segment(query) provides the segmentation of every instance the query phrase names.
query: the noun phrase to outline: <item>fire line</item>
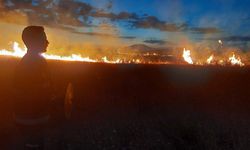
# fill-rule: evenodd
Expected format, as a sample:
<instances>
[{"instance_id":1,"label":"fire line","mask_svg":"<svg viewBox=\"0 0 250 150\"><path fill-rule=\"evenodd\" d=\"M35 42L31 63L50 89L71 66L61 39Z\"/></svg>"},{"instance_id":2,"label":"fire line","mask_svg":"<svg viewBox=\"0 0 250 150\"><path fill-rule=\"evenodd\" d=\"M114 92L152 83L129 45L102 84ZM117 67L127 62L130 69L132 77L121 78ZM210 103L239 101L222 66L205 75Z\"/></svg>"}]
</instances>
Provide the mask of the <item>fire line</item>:
<instances>
[{"instance_id":1,"label":"fire line","mask_svg":"<svg viewBox=\"0 0 250 150\"><path fill-rule=\"evenodd\" d=\"M117 64L125 63L144 64L171 64L168 62L161 61L157 62L149 61L144 61L140 59L134 59L124 60L119 58L114 60L109 60L107 56L105 56L100 59L93 59L89 57L83 57L79 54L72 54L69 56L63 56L47 54L42 54L46 59L57 60L68 61L72 61L91 62L99 62ZM182 56L184 61L189 64L196 65L222 65L229 64L233 66L245 66L240 57L235 55L234 53L226 60L215 60L216 56L212 55L208 57L206 61L203 62L205 63L198 62L200 63L193 61L191 50L188 50L184 48ZM19 58L24 56L27 50L26 48L23 49L19 47L19 43L15 42L13 44L13 51L5 50L6 49L0 50L0 55L5 56L19 57ZM155 54L154 52L154 56L158 56Z\"/></svg>"}]
</instances>

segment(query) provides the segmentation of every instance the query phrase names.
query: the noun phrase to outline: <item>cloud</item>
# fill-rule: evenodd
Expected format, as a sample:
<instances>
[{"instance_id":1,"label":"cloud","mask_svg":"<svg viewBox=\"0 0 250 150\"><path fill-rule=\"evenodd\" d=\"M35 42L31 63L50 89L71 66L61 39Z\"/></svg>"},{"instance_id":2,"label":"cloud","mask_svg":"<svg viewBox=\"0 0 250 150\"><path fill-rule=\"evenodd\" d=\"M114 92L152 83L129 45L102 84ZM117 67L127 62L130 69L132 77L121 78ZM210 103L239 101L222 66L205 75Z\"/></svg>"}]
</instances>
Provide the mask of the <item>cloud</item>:
<instances>
[{"instance_id":1,"label":"cloud","mask_svg":"<svg viewBox=\"0 0 250 150\"><path fill-rule=\"evenodd\" d=\"M186 23L178 23L180 24L174 23L170 23L163 21L159 20L157 17L153 16L148 16L141 18L137 18L136 20L132 21L132 27L138 28L151 29L156 29L161 31L174 32L190 32L196 34L214 34L223 32L218 28L214 27L191 27Z\"/></svg>"},{"instance_id":2,"label":"cloud","mask_svg":"<svg viewBox=\"0 0 250 150\"><path fill-rule=\"evenodd\" d=\"M72 30L69 32L76 34L86 35L93 36L103 37L106 38L104 37L115 38L125 39L132 40L137 38L134 36L120 36L113 34L100 33L96 32L79 32L74 30L73 32Z\"/></svg>"},{"instance_id":3,"label":"cloud","mask_svg":"<svg viewBox=\"0 0 250 150\"><path fill-rule=\"evenodd\" d=\"M132 22L132 27L138 28L151 29L157 29L161 31L176 32L184 31L187 27L187 24L184 23L182 24L168 23L164 21L159 20L157 17L153 16L145 16L147 17L140 18L134 21L130 21Z\"/></svg>"},{"instance_id":4,"label":"cloud","mask_svg":"<svg viewBox=\"0 0 250 150\"><path fill-rule=\"evenodd\" d=\"M26 14L29 22L29 24L34 24L51 25L55 26L56 25L61 25L82 26L90 26L90 23L89 25L85 16L88 16L91 11L92 11L93 7L85 3L79 2L73 1L75 2L65 0L61 0L56 3L56 1L50 0L45 1L19 0L3 0L3 9L0 13L0 14L12 12L22 13Z\"/></svg>"},{"instance_id":5,"label":"cloud","mask_svg":"<svg viewBox=\"0 0 250 150\"><path fill-rule=\"evenodd\" d=\"M93 17L105 18L114 19L116 18L116 15L114 13L110 13L103 11L97 11L95 12L91 13L93 14L89 14Z\"/></svg>"},{"instance_id":6,"label":"cloud","mask_svg":"<svg viewBox=\"0 0 250 150\"><path fill-rule=\"evenodd\" d=\"M248 42L250 41L250 36L229 36L231 37L226 37L222 39L225 41L235 41Z\"/></svg>"},{"instance_id":7,"label":"cloud","mask_svg":"<svg viewBox=\"0 0 250 150\"><path fill-rule=\"evenodd\" d=\"M161 45L170 46L176 46L176 43L164 40L158 39L147 39L149 40L145 40L142 42L149 44Z\"/></svg>"},{"instance_id":8,"label":"cloud","mask_svg":"<svg viewBox=\"0 0 250 150\"><path fill-rule=\"evenodd\" d=\"M192 27L194 28L190 28L189 31L193 32L191 33L204 34L211 34L219 33L223 32L219 29L214 27L206 27L208 28L204 27Z\"/></svg>"},{"instance_id":9,"label":"cloud","mask_svg":"<svg viewBox=\"0 0 250 150\"><path fill-rule=\"evenodd\" d=\"M107 18L113 20L111 21L120 20L125 20L134 19L138 19L138 18L137 14L133 13L125 12L124 11L117 14L109 12L107 12L102 10L98 10L94 12L93 11L90 15L93 17L102 18Z\"/></svg>"},{"instance_id":10,"label":"cloud","mask_svg":"<svg viewBox=\"0 0 250 150\"><path fill-rule=\"evenodd\" d=\"M144 43L155 44L157 44L162 45L166 43L166 41L162 40L157 40L152 39L148 40L145 40Z\"/></svg>"},{"instance_id":11,"label":"cloud","mask_svg":"<svg viewBox=\"0 0 250 150\"><path fill-rule=\"evenodd\" d=\"M26 14L18 12L12 11L7 11L9 12L3 11L0 9L0 22L3 22L10 23L23 25L27 24L28 20L28 17L27 19Z\"/></svg>"},{"instance_id":12,"label":"cloud","mask_svg":"<svg viewBox=\"0 0 250 150\"><path fill-rule=\"evenodd\" d=\"M214 41L220 40L230 42L250 42L250 36L228 36L228 37L214 38L208 38L205 40L216 40Z\"/></svg>"},{"instance_id":13,"label":"cloud","mask_svg":"<svg viewBox=\"0 0 250 150\"><path fill-rule=\"evenodd\" d=\"M196 34L213 34L222 32L218 29L213 27L208 28L196 27L191 27L186 23L174 23L161 20L155 16L151 16L143 14L141 15L124 11L117 13L107 11L107 10L97 8L87 3L80 1L58 0L46 0L41 1L35 0L2 0L1 10L0 12L1 20L9 22L14 23L14 22L22 24L28 24L35 25L33 24L45 25L51 27L57 28L64 29L71 32L76 33L75 28L78 27L94 27L99 26L101 21L93 21L93 19L102 19L100 18L108 19L112 24L115 21L126 21L126 27L140 29L153 29L166 32L185 32L189 31ZM26 19L22 22L19 17L17 19L10 17L9 18L3 17L7 15L5 14L10 14L15 13L21 15L26 15ZM112 1L109 1L107 6L109 10L112 6Z\"/></svg>"},{"instance_id":14,"label":"cloud","mask_svg":"<svg viewBox=\"0 0 250 150\"><path fill-rule=\"evenodd\" d=\"M93 36L106 37L111 37L115 38L118 36L111 34L102 33L94 32L83 32L73 31L70 33L80 34Z\"/></svg>"},{"instance_id":15,"label":"cloud","mask_svg":"<svg viewBox=\"0 0 250 150\"><path fill-rule=\"evenodd\" d=\"M127 39L131 39L129 40L136 39L136 37L134 36L120 36L120 38Z\"/></svg>"}]
</instances>

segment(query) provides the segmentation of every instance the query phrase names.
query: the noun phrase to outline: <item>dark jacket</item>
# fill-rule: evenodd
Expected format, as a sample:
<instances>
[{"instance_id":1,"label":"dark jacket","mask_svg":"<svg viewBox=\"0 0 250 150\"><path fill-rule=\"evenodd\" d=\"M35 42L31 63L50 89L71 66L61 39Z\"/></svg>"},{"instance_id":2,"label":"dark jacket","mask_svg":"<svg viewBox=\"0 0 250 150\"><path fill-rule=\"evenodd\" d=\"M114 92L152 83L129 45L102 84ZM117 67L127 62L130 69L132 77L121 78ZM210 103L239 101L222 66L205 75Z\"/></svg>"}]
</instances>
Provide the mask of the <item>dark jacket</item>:
<instances>
[{"instance_id":1,"label":"dark jacket","mask_svg":"<svg viewBox=\"0 0 250 150\"><path fill-rule=\"evenodd\" d=\"M43 118L49 115L49 105L51 100L52 94L52 86L50 78L50 74L47 63L44 57L39 54L27 53L22 59L15 70L13 87L14 87L14 94L13 102L14 114L17 119L36 119Z\"/></svg>"}]
</instances>

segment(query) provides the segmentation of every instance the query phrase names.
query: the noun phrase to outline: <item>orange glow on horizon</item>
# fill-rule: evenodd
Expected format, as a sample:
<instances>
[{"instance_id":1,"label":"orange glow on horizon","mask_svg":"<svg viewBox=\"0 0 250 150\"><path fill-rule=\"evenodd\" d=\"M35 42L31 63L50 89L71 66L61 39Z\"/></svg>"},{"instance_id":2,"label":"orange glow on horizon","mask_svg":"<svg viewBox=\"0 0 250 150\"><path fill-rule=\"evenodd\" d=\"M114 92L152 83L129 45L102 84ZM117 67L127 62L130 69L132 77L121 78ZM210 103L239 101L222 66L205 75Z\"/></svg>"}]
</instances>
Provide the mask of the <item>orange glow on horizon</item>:
<instances>
[{"instance_id":1,"label":"orange glow on horizon","mask_svg":"<svg viewBox=\"0 0 250 150\"><path fill-rule=\"evenodd\" d=\"M172 64L168 61L159 61L155 62L151 61L146 61L142 59L144 58L138 59L140 58L133 58L125 60L120 58L114 59L115 60L111 60L106 56L104 56L100 59L95 59L88 57L83 57L79 54L72 54L68 56L62 56L50 54L41 54L47 59L53 60L72 61L91 62L98 62L109 63L118 64L125 63L144 64ZM203 64L212 65L225 65L225 61L228 64L235 66L245 66L240 57L240 56L235 57L235 54L234 54L226 59L215 60L215 56L211 55L208 59L203 62L196 62L192 60L191 54L192 54L191 50L187 50L184 48L182 56L184 61L189 64L200 65L205 65ZM5 56L9 56L16 57L20 58L24 56L27 51L26 47L25 49L20 48L18 43L14 41L13 46L13 50L11 51L5 49L1 50L0 51L0 55ZM149 56L152 54L147 53L141 55L145 56ZM154 53L153 52L152 56L158 56L158 54Z\"/></svg>"}]
</instances>

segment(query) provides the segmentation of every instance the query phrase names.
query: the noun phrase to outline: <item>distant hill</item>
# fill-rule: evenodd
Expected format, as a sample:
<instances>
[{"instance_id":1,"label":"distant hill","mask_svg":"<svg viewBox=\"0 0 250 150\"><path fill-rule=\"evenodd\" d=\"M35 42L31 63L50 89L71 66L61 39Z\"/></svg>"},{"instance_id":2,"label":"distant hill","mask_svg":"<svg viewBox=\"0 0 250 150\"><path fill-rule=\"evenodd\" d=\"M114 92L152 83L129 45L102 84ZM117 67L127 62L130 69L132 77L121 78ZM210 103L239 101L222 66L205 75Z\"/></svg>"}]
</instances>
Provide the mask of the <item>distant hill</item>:
<instances>
[{"instance_id":1,"label":"distant hill","mask_svg":"<svg viewBox=\"0 0 250 150\"><path fill-rule=\"evenodd\" d=\"M144 44L136 44L132 45L126 48L132 49L130 50L141 51L145 51L143 52L147 51L151 51L156 49L151 47L150 47Z\"/></svg>"},{"instance_id":2,"label":"distant hill","mask_svg":"<svg viewBox=\"0 0 250 150\"><path fill-rule=\"evenodd\" d=\"M145 44L136 44L129 46L120 48L116 51L118 51L118 53L123 54L139 54L152 53L156 53L162 55L172 55L179 51L180 52L182 51L180 47L152 47Z\"/></svg>"},{"instance_id":3,"label":"distant hill","mask_svg":"<svg viewBox=\"0 0 250 150\"><path fill-rule=\"evenodd\" d=\"M173 63L178 64L185 64L181 56L181 51L178 51L182 48L164 47L151 47L145 44L136 44L129 46L118 49L118 54L125 56L132 56L136 58L142 58L147 61L156 62L160 61L165 62Z\"/></svg>"}]
</instances>

